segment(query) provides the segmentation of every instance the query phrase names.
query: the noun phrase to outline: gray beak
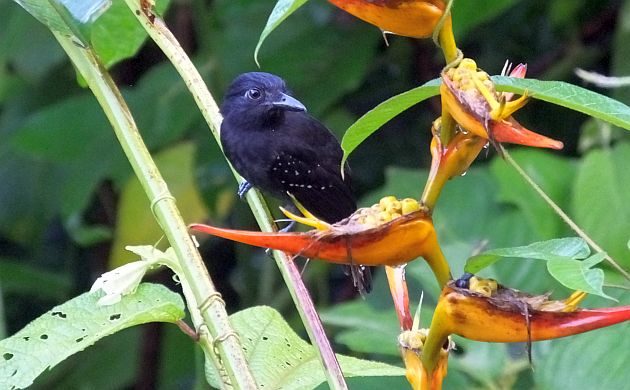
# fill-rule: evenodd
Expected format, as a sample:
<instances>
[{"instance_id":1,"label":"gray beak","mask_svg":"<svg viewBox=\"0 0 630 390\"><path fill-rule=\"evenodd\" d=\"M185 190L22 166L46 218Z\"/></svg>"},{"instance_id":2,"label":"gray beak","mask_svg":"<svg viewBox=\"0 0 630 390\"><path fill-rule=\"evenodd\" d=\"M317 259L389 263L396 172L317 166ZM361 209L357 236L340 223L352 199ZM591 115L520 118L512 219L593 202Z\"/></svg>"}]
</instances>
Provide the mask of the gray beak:
<instances>
[{"instance_id":1,"label":"gray beak","mask_svg":"<svg viewBox=\"0 0 630 390\"><path fill-rule=\"evenodd\" d=\"M302 103L296 99L282 92L279 97L271 104L275 107L281 108L290 111L307 111L306 107Z\"/></svg>"}]
</instances>

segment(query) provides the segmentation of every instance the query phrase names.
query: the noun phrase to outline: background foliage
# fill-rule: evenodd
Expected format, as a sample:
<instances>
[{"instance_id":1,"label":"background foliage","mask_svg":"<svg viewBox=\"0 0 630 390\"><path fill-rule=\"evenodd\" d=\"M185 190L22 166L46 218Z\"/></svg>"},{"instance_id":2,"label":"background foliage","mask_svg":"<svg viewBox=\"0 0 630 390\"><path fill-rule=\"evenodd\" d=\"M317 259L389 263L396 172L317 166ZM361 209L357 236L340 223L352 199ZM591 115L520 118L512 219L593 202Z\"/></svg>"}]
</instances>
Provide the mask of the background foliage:
<instances>
[{"instance_id":1,"label":"background foliage","mask_svg":"<svg viewBox=\"0 0 630 390\"><path fill-rule=\"evenodd\" d=\"M48 30L12 1L0 2L0 151L0 339L15 332L53 306L85 291L101 272L130 259L120 248L129 244L149 244L160 239L147 204L95 99L86 91ZM442 62L431 42L389 36L388 47L378 31L322 1L311 1L269 35L258 55L263 70L282 75L308 109L340 136L355 119L384 100L436 77ZM248 207L234 198L236 186L219 151L180 79L152 44L142 45L142 33L118 1L93 27L90 38L122 88L147 143L157 159L188 223L210 219L214 225L255 228ZM506 59L528 63L528 77L579 82L573 74L575 66L617 76L630 75L628 56L630 1L507 0L499 1L455 1L455 34L461 48L487 71L498 73ZM534 101L518 115L524 125L566 142L563 153L520 149L512 154L556 201L624 267L630 270L630 176L625 166L630 157L627 132L613 129L568 110ZM462 272L464 260L482 244L491 249L570 235L567 229L506 164L489 150L466 175L448 184L436 210L435 221L441 243L456 275ZM523 345L482 344L459 340L459 352L451 362L446 388L624 388L624 368L630 360L626 324L565 340L537 344L534 349L535 372L528 368ZM191 388L203 382L193 344L174 327L152 324L123 331L78 354L36 382L36 388L157 389ZM274 0L188 0L171 3L164 17L192 57L218 99L234 75L256 69L253 52ZM375 291L366 300L356 299L353 288L339 268L311 261L304 274L338 352L400 364L394 342L398 327L382 273L377 271ZM361 145L349 159L362 205L368 205L383 195L419 196L430 157L428 147L430 122L440 112L437 99L405 112ZM261 251L210 238L201 246L212 276L232 312L260 303L280 310L299 333L301 325L274 264ZM514 260L501 262L484 272L509 286L537 293L552 291L559 297L567 294L547 276L543 263ZM426 291L423 319L428 321L437 287L425 265L417 261L407 268L412 292ZM351 379L349 385L360 389L406 386L404 378ZM604 92L630 105L630 88ZM177 290L165 273L151 276ZM630 297L606 289L626 305ZM608 283L621 284L614 273L608 273ZM585 306L607 304L590 297Z\"/></svg>"}]
</instances>

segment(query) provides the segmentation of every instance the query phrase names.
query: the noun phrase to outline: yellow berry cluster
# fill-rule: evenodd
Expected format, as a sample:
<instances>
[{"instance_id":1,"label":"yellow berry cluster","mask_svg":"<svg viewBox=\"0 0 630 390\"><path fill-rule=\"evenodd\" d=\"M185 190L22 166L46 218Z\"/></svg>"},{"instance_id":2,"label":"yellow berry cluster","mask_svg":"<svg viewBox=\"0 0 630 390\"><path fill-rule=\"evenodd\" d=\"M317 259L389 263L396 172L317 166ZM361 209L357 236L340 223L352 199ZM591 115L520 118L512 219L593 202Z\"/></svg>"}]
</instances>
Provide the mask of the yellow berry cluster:
<instances>
[{"instance_id":1,"label":"yellow berry cluster","mask_svg":"<svg viewBox=\"0 0 630 390\"><path fill-rule=\"evenodd\" d=\"M464 58L457 67L450 68L446 72L447 77L454 83L457 88L463 91L474 90L478 88L473 80L473 78L481 82L487 89L493 93L495 92L494 84L487 73L481 70L479 70L475 61L469 58Z\"/></svg>"},{"instance_id":2,"label":"yellow berry cluster","mask_svg":"<svg viewBox=\"0 0 630 390\"><path fill-rule=\"evenodd\" d=\"M372 205L374 206L359 209L355 215L355 219L357 223L369 228L376 227L402 216L421 209L422 207L420 203L416 200L411 198L406 198L400 200L393 196L388 196L380 199L379 203Z\"/></svg>"},{"instance_id":3,"label":"yellow berry cluster","mask_svg":"<svg viewBox=\"0 0 630 390\"><path fill-rule=\"evenodd\" d=\"M483 295L487 297L491 297L497 290L498 286L497 282L493 279L483 279L473 276L469 282L469 290L470 290Z\"/></svg>"}]
</instances>

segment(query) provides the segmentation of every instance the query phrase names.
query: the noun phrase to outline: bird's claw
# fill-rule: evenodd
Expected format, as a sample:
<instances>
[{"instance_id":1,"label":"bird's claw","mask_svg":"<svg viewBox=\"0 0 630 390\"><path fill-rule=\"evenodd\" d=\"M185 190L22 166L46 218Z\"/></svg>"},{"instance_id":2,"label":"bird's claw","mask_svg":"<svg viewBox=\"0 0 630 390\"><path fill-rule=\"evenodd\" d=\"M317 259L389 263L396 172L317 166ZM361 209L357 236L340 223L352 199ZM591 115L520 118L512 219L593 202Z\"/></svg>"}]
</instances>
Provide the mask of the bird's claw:
<instances>
[{"instance_id":1,"label":"bird's claw","mask_svg":"<svg viewBox=\"0 0 630 390\"><path fill-rule=\"evenodd\" d=\"M292 231L295 226L297 222L295 220L291 220L286 226L278 231L284 233Z\"/></svg>"},{"instance_id":2,"label":"bird's claw","mask_svg":"<svg viewBox=\"0 0 630 390\"><path fill-rule=\"evenodd\" d=\"M242 201L245 197L247 193L253 186L247 181L243 181L239 186L238 189L237 194Z\"/></svg>"}]
</instances>

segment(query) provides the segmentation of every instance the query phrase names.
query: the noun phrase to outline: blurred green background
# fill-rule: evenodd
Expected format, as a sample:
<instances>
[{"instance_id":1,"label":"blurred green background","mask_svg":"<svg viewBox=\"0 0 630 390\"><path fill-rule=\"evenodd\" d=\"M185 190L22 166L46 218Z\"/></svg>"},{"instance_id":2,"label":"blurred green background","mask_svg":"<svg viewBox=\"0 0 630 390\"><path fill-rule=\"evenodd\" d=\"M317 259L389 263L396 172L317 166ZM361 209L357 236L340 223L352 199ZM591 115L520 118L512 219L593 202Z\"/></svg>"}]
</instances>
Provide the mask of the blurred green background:
<instances>
[{"instance_id":1,"label":"blurred green background","mask_svg":"<svg viewBox=\"0 0 630 390\"><path fill-rule=\"evenodd\" d=\"M48 30L12 1L1 0L0 9L0 339L11 334L54 305L85 291L103 271L132 259L122 248L126 245L152 244L161 238L145 198L96 100L77 80L74 69ZM261 70L281 75L308 110L341 137L351 123L383 100L437 77L443 65L441 55L431 41L389 36L387 46L379 30L320 0L313 0L290 17L266 39L260 53ZM187 90L171 66L152 42L141 45L133 18L119 0L93 25L91 39L125 95L145 140L176 197L187 223L208 221L219 226L257 229L248 207L235 198L236 183ZM576 67L617 76L630 75L630 1L541 0L457 0L454 9L455 36L461 49L492 75L499 73L506 60L528 63L528 77L584 84L573 75ZM511 147L514 156L542 186L589 234L626 268L630 270L630 179L627 167L630 156L628 134L574 112L534 100L516 116L527 127L565 142L562 153ZM467 389L627 389L630 352L627 324L563 340L535 344L533 371L528 364L524 345L483 344L459 339L445 388ZM456 275L461 273L464 260L477 248L525 245L538 240L568 236L572 233L492 150L480 156L468 175L449 182L434 215L440 241ZM203 389L195 346L173 326L146 325L111 336L65 362L37 382L34 389ZM239 73L256 70L252 51L274 5L274 0L175 0L159 3L167 23L193 59L219 103L227 84ZM394 344L398 328L382 270L376 272L375 291L365 300L359 298L340 268L310 261L303 273L337 351L360 357L401 364ZM361 205L369 205L383 195L419 197L427 174L431 121L439 114L439 99L431 99L402 114L362 144L349 158ZM304 332L275 264L262 251L216 239L204 240L201 249L213 279L226 300L229 313L260 303L279 309L299 333ZM503 261L484 273L509 286L536 293L552 291L557 298L568 293L547 275L543 263ZM416 261L407 267L413 302L425 291L423 322L428 323L438 289L425 264ZM404 378L352 379L349 384L356 389L407 388ZM630 87L604 91L588 86L630 105ZM150 278L178 289L168 273L154 273ZM630 296L608 289L623 304L630 304ZM617 274L607 272L608 284L624 284ZM588 298L586 306L611 305L603 300Z\"/></svg>"}]
</instances>

